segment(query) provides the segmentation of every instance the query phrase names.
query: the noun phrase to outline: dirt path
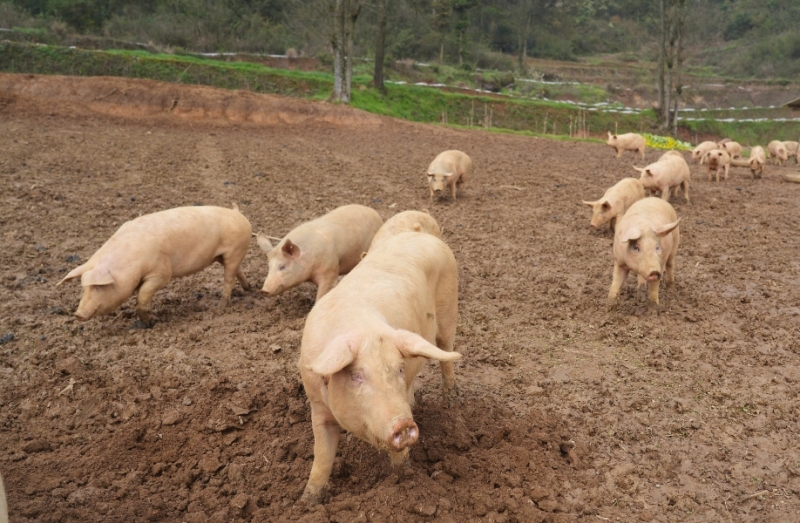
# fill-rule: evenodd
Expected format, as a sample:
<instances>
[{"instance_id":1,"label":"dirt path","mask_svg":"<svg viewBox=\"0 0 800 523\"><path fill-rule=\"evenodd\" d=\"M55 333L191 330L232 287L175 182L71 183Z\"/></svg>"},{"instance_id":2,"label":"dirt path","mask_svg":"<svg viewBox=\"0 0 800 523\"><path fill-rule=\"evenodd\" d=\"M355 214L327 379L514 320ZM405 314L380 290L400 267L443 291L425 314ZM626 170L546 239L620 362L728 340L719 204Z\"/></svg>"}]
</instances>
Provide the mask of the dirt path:
<instances>
[{"instance_id":1,"label":"dirt path","mask_svg":"<svg viewBox=\"0 0 800 523\"><path fill-rule=\"evenodd\" d=\"M713 184L693 165L692 204L671 200L682 220L675 292L663 292L663 313L649 318L629 277L618 313L604 312L611 275L611 235L589 231L589 210L579 201L596 198L620 177L633 175L632 155L616 160L611 149L600 146L410 124L325 105L209 89L110 79L35 78L0 75L0 176L2 180L0 330L0 460L14 522L247 521L502 521L787 522L796 518L800 490L799 387L800 287L797 226L800 185L779 182L779 174L798 170L768 166L765 179L753 181L746 169L733 169L730 180ZM462 401L448 410L440 402L438 367L427 366L419 379L415 415L421 434L408 473L393 474L387 456L348 436L340 444L328 503L308 511L297 504L313 460L310 416L296 365L303 324L316 292L310 284L271 299L236 289L228 312L214 316L223 281L219 266L172 283L154 298L155 328L135 331L133 300L109 317L79 325L71 316L81 294L78 284L54 285L68 270L88 258L125 220L166 208L197 203L227 206L236 201L256 229L278 237L299 223L346 203L370 204L386 219L399 210L429 208L459 260L460 316L456 348L466 356L456 366ZM452 147L466 151L475 161L475 173L458 202L428 202L423 172L436 153ZM258 288L266 276L266 259L254 242L243 269ZM199 111L181 113L153 102L168 91ZM140 94L134 104L113 98L127 89ZM223 99L236 113L212 109Z\"/></svg>"}]
</instances>

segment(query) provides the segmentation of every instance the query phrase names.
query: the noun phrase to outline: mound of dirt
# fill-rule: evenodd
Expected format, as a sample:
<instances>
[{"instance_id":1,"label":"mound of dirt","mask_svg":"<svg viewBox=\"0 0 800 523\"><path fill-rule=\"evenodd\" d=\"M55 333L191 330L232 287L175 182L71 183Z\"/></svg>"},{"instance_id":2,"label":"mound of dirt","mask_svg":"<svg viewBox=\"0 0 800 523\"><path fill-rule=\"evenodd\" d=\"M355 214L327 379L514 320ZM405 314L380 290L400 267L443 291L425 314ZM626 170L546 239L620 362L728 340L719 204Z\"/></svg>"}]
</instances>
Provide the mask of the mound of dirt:
<instances>
[{"instance_id":1,"label":"mound of dirt","mask_svg":"<svg viewBox=\"0 0 800 523\"><path fill-rule=\"evenodd\" d=\"M316 122L340 125L378 125L380 117L348 107L243 91L233 91L203 86L172 84L142 79L130 79L114 77L78 77L0 74L0 109L11 104L19 105L14 111L60 112L72 111L78 113L88 111L122 117L142 117L168 114L186 119L222 120L236 123L251 122L262 125L280 125Z\"/></svg>"}]
</instances>

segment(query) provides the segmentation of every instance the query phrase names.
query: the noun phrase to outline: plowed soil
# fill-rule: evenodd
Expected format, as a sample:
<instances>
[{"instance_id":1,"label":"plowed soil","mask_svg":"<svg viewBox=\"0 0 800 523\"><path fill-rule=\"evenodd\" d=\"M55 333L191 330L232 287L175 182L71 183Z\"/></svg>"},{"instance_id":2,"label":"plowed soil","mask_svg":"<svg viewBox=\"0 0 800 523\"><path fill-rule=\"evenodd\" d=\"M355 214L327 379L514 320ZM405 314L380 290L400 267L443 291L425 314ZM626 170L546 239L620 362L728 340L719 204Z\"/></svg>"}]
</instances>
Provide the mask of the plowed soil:
<instances>
[{"instance_id":1,"label":"plowed soil","mask_svg":"<svg viewBox=\"0 0 800 523\"><path fill-rule=\"evenodd\" d=\"M727 181L707 182L703 166L692 165L691 205L678 195L671 200L682 220L674 291L663 291L660 315L650 316L632 275L626 283L617 313L605 312L612 267L610 232L589 229L590 210L579 201L596 197L642 162L629 153L618 160L606 146L410 124L326 104L144 81L0 75L0 234L0 460L13 522L254 521L632 522L796 522L800 489L800 341L799 185L780 181L779 173L797 173L796 166L768 166L763 180L753 180L748 170L735 168ZM302 329L316 292L310 283L271 299L237 286L229 310L215 315L223 279L219 265L169 284L154 299L155 327L134 330L135 297L109 316L79 324L72 316L81 294L78 283L54 286L70 269L85 261L125 220L178 205L237 203L257 231L280 237L300 223L348 202L373 206L385 219L401 210L427 208L438 221L459 263L460 293L456 375L462 395L451 408L442 403L438 366L427 365L418 379L414 412L421 434L407 470L393 471L387 456L351 436L341 439L327 503L309 508L298 503L314 458L310 413L296 366ZM457 199L429 202L423 171L438 152L455 147L470 154L476 171ZM267 274L266 258L254 242L242 268L258 289Z\"/></svg>"}]
</instances>

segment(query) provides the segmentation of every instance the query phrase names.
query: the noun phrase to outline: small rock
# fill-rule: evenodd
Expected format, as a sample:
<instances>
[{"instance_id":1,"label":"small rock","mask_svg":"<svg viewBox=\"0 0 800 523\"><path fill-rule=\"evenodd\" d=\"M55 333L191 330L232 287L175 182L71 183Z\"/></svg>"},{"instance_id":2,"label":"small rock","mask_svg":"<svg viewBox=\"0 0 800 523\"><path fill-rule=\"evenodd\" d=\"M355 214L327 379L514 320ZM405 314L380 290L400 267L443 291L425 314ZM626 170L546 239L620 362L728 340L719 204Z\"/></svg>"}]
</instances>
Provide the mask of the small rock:
<instances>
[{"instance_id":1,"label":"small rock","mask_svg":"<svg viewBox=\"0 0 800 523\"><path fill-rule=\"evenodd\" d=\"M248 502L249 498L246 494L240 493L235 496L231 501L231 507L240 510L244 509Z\"/></svg>"},{"instance_id":2,"label":"small rock","mask_svg":"<svg viewBox=\"0 0 800 523\"><path fill-rule=\"evenodd\" d=\"M540 487L536 487L531 490L530 496L533 501L538 503L540 501L550 496L550 494L548 490L544 488Z\"/></svg>"},{"instance_id":3,"label":"small rock","mask_svg":"<svg viewBox=\"0 0 800 523\"><path fill-rule=\"evenodd\" d=\"M452 509L452 504L448 499L444 498L440 498L438 501L438 508L444 511L448 511Z\"/></svg>"},{"instance_id":4,"label":"small rock","mask_svg":"<svg viewBox=\"0 0 800 523\"><path fill-rule=\"evenodd\" d=\"M53 450L49 442L42 440L34 440L25 444L22 448L23 451L27 453L33 453L47 451Z\"/></svg>"},{"instance_id":5,"label":"small rock","mask_svg":"<svg viewBox=\"0 0 800 523\"><path fill-rule=\"evenodd\" d=\"M185 406L189 406L192 405L192 401L190 398L186 397L185 396L181 403Z\"/></svg>"},{"instance_id":6,"label":"small rock","mask_svg":"<svg viewBox=\"0 0 800 523\"><path fill-rule=\"evenodd\" d=\"M435 514L437 510L437 505L430 503L424 503L415 507L415 511L422 516L431 517Z\"/></svg>"},{"instance_id":7,"label":"small rock","mask_svg":"<svg viewBox=\"0 0 800 523\"><path fill-rule=\"evenodd\" d=\"M544 393L544 389L540 387L534 385L527 388L526 391L528 395L535 396L540 395Z\"/></svg>"},{"instance_id":8,"label":"small rock","mask_svg":"<svg viewBox=\"0 0 800 523\"><path fill-rule=\"evenodd\" d=\"M208 456L199 461L199 465L202 471L209 475L214 473L220 469L222 465L216 457L212 456Z\"/></svg>"},{"instance_id":9,"label":"small rock","mask_svg":"<svg viewBox=\"0 0 800 523\"><path fill-rule=\"evenodd\" d=\"M82 363L74 356L71 356L58 361L55 365L56 372L67 375L77 376L83 373L85 369Z\"/></svg>"},{"instance_id":10,"label":"small rock","mask_svg":"<svg viewBox=\"0 0 800 523\"><path fill-rule=\"evenodd\" d=\"M382 199L380 198L374 198L371 202L377 204L382 202Z\"/></svg>"},{"instance_id":11,"label":"small rock","mask_svg":"<svg viewBox=\"0 0 800 523\"><path fill-rule=\"evenodd\" d=\"M12 333L8 333L0 337L0 345L3 345L15 339L15 335Z\"/></svg>"},{"instance_id":12,"label":"small rock","mask_svg":"<svg viewBox=\"0 0 800 523\"><path fill-rule=\"evenodd\" d=\"M70 255L66 258L66 262L71 263L76 263L80 261L80 257L77 255L76 255L72 254L74 255Z\"/></svg>"},{"instance_id":13,"label":"small rock","mask_svg":"<svg viewBox=\"0 0 800 523\"><path fill-rule=\"evenodd\" d=\"M545 499L537 503L538 507L542 510L546 512L556 512L559 508L559 503L555 500L549 499Z\"/></svg>"},{"instance_id":14,"label":"small rock","mask_svg":"<svg viewBox=\"0 0 800 523\"><path fill-rule=\"evenodd\" d=\"M182 419L181 413L175 410L163 414L165 415L162 418L162 425L167 426L171 426L179 423Z\"/></svg>"}]
</instances>

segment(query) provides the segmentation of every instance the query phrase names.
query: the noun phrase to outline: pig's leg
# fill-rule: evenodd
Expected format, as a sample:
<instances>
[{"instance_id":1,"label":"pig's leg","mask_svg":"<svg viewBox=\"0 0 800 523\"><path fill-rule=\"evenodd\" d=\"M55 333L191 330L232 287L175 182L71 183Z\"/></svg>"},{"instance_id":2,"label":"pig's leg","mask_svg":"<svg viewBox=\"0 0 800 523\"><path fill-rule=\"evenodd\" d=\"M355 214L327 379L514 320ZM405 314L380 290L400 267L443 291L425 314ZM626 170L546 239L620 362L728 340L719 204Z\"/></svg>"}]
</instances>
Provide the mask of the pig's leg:
<instances>
[{"instance_id":1,"label":"pig's leg","mask_svg":"<svg viewBox=\"0 0 800 523\"><path fill-rule=\"evenodd\" d=\"M689 185L688 181L685 181L681 183L681 188L684 194L685 200L687 204L690 203L689 194Z\"/></svg>"},{"instance_id":2,"label":"pig's leg","mask_svg":"<svg viewBox=\"0 0 800 523\"><path fill-rule=\"evenodd\" d=\"M429 201L431 201L432 203L434 196L434 192L432 188L432 185L429 184L430 195L429 196Z\"/></svg>"},{"instance_id":3,"label":"pig's leg","mask_svg":"<svg viewBox=\"0 0 800 523\"><path fill-rule=\"evenodd\" d=\"M643 146L640 151L642 160L646 159L645 158L645 149Z\"/></svg>"},{"instance_id":4,"label":"pig's leg","mask_svg":"<svg viewBox=\"0 0 800 523\"><path fill-rule=\"evenodd\" d=\"M159 277L153 277L145 280L139 287L137 297L137 315L139 319L137 326L148 328L151 326L151 301L155 293L169 282L169 278Z\"/></svg>"},{"instance_id":5,"label":"pig's leg","mask_svg":"<svg viewBox=\"0 0 800 523\"><path fill-rule=\"evenodd\" d=\"M241 266L238 266L236 272L236 277L244 290L249 292L252 289L241 268Z\"/></svg>"},{"instance_id":6,"label":"pig's leg","mask_svg":"<svg viewBox=\"0 0 800 523\"><path fill-rule=\"evenodd\" d=\"M318 286L317 296L316 294L315 302L317 302L334 287L338 279L338 270L333 270L329 273L326 273L320 276L316 282Z\"/></svg>"},{"instance_id":7,"label":"pig's leg","mask_svg":"<svg viewBox=\"0 0 800 523\"><path fill-rule=\"evenodd\" d=\"M313 504L321 502L324 495L325 486L330 476L334 462L341 430L339 425L328 417L319 413L319 409L314 409L312 404L312 426L314 437L314 459L311 470L309 480L300 500L306 503Z\"/></svg>"},{"instance_id":8,"label":"pig's leg","mask_svg":"<svg viewBox=\"0 0 800 523\"><path fill-rule=\"evenodd\" d=\"M658 312L658 307L659 301L658 297L659 293L659 279L654 281L648 281L648 309L651 314L655 313L656 315Z\"/></svg>"},{"instance_id":9,"label":"pig's leg","mask_svg":"<svg viewBox=\"0 0 800 523\"><path fill-rule=\"evenodd\" d=\"M616 310L619 292L629 271L626 267L621 266L615 262L614 266L612 282L608 297L607 310L610 312Z\"/></svg>"},{"instance_id":10,"label":"pig's leg","mask_svg":"<svg viewBox=\"0 0 800 523\"><path fill-rule=\"evenodd\" d=\"M724 179L727 180L728 178L730 164L726 164L725 167Z\"/></svg>"},{"instance_id":11,"label":"pig's leg","mask_svg":"<svg viewBox=\"0 0 800 523\"><path fill-rule=\"evenodd\" d=\"M456 201L456 190L457 184L453 183L451 186L451 193L453 201Z\"/></svg>"},{"instance_id":12,"label":"pig's leg","mask_svg":"<svg viewBox=\"0 0 800 523\"><path fill-rule=\"evenodd\" d=\"M667 258L665 269L665 275L666 289L669 290L674 287L674 282L675 278L674 273L674 253Z\"/></svg>"},{"instance_id":13,"label":"pig's leg","mask_svg":"<svg viewBox=\"0 0 800 523\"><path fill-rule=\"evenodd\" d=\"M620 158L622 154L623 150L621 149L617 149L617 153L616 158Z\"/></svg>"},{"instance_id":14,"label":"pig's leg","mask_svg":"<svg viewBox=\"0 0 800 523\"><path fill-rule=\"evenodd\" d=\"M668 186L661 188L661 199L665 201L668 201L670 196L670 188L671 187Z\"/></svg>"}]
</instances>

